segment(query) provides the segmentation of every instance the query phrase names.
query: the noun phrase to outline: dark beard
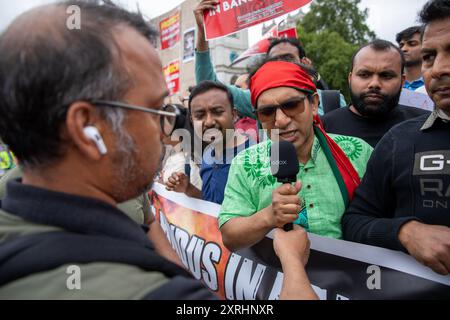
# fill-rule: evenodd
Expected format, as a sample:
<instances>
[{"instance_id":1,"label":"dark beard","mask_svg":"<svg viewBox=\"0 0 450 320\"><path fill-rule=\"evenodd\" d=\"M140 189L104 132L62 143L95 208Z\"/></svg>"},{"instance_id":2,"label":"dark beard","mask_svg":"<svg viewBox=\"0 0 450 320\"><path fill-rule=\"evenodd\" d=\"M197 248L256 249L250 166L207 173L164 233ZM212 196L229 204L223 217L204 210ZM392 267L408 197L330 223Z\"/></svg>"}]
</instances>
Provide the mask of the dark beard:
<instances>
[{"instance_id":1,"label":"dark beard","mask_svg":"<svg viewBox=\"0 0 450 320\"><path fill-rule=\"evenodd\" d=\"M383 94L378 90L371 90L358 95L357 96L350 87L350 91L352 104L355 108L362 116L370 118L377 118L382 119L387 117L390 113L398 104L400 98L401 92L401 87L396 95L387 95ZM367 105L364 101L365 96L369 94L377 94L383 96L383 103L376 105Z\"/></svg>"}]
</instances>

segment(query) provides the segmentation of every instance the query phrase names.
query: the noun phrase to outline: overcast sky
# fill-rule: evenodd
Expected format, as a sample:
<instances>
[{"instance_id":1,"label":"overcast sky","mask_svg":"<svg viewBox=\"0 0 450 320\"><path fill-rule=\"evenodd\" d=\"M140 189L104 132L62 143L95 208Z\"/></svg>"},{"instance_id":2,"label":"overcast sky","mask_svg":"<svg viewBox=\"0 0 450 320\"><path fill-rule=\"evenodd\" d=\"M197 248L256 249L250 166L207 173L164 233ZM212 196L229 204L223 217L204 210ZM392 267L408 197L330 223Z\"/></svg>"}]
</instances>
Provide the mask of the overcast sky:
<instances>
[{"instance_id":1,"label":"overcast sky","mask_svg":"<svg viewBox=\"0 0 450 320\"><path fill-rule=\"evenodd\" d=\"M417 23L417 14L420 10L427 0L361 0L361 8L369 8L369 13L368 24L371 29L374 30L378 37L392 41L394 41L396 33L404 29ZM0 30L2 30L19 14L31 8L41 4L50 2L53 0L19 0L15 1L5 0L0 0ZM155 17L177 6L183 0L119 0L119 2L127 6L132 9L136 7L136 3L138 3L142 11L151 18ZM261 32L261 26L250 28L250 43L256 42Z\"/></svg>"}]
</instances>

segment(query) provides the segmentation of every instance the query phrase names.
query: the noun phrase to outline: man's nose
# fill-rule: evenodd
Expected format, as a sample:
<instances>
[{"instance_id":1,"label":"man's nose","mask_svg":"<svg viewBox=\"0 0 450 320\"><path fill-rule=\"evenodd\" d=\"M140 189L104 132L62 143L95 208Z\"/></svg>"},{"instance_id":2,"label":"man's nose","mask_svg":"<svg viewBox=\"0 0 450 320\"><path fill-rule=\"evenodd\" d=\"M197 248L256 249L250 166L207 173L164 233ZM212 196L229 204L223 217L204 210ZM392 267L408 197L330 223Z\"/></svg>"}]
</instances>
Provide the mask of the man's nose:
<instances>
[{"instance_id":1,"label":"man's nose","mask_svg":"<svg viewBox=\"0 0 450 320\"><path fill-rule=\"evenodd\" d=\"M207 113L204 124L205 127L210 128L214 127L215 126L215 122L216 122L215 118L211 113Z\"/></svg>"},{"instance_id":2,"label":"man's nose","mask_svg":"<svg viewBox=\"0 0 450 320\"><path fill-rule=\"evenodd\" d=\"M378 75L374 75L370 80L368 87L370 89L380 89L381 87L381 83L380 79Z\"/></svg>"},{"instance_id":3,"label":"man's nose","mask_svg":"<svg viewBox=\"0 0 450 320\"><path fill-rule=\"evenodd\" d=\"M279 107L276 111L275 116L275 127L278 128L282 129L287 127L291 121L291 118L284 113Z\"/></svg>"}]
</instances>

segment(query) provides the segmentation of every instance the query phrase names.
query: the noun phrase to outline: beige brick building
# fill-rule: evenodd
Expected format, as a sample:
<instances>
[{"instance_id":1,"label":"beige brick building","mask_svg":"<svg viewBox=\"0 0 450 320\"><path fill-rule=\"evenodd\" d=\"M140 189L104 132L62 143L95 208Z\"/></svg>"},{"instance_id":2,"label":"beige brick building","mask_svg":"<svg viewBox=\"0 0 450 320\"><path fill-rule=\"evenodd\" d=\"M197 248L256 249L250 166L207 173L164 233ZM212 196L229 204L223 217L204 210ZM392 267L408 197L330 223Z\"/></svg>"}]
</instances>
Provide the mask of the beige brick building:
<instances>
[{"instance_id":1,"label":"beige brick building","mask_svg":"<svg viewBox=\"0 0 450 320\"><path fill-rule=\"evenodd\" d=\"M185 32L196 27L195 19L193 13L197 0L186 0L177 7L166 13L151 20L153 24L161 34L160 26L160 22L175 15L179 9L180 14L180 38L179 42L169 49L161 50L161 42L159 38L158 43L159 52L164 66L168 65L171 61L179 60L180 64L180 88L179 93L174 95L171 99L172 102L179 102L178 96L184 94L189 86L195 85L195 60L183 62L185 41L189 41L185 37ZM232 59L236 57L248 48L248 33L246 29L240 32L230 36L210 41L211 57L219 80L228 84L234 75L239 75L246 72L245 68L241 67L229 67L232 62Z\"/></svg>"}]
</instances>

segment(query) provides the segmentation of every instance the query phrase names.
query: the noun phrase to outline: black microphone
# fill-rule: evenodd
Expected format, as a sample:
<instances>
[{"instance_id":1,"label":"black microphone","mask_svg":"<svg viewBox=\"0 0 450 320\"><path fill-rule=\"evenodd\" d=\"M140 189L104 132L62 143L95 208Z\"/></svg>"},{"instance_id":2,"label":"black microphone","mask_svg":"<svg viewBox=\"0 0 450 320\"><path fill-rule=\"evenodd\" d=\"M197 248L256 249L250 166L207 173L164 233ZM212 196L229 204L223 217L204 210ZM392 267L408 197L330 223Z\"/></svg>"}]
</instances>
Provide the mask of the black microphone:
<instances>
[{"instance_id":1,"label":"black microphone","mask_svg":"<svg viewBox=\"0 0 450 320\"><path fill-rule=\"evenodd\" d=\"M299 171L299 164L295 147L291 142L285 141L280 141L272 144L271 151L271 172L273 176L277 178L277 181L284 184L287 183L295 183L297 180L297 175ZM282 228L286 231L290 231L293 230L293 223L288 223Z\"/></svg>"}]
</instances>

